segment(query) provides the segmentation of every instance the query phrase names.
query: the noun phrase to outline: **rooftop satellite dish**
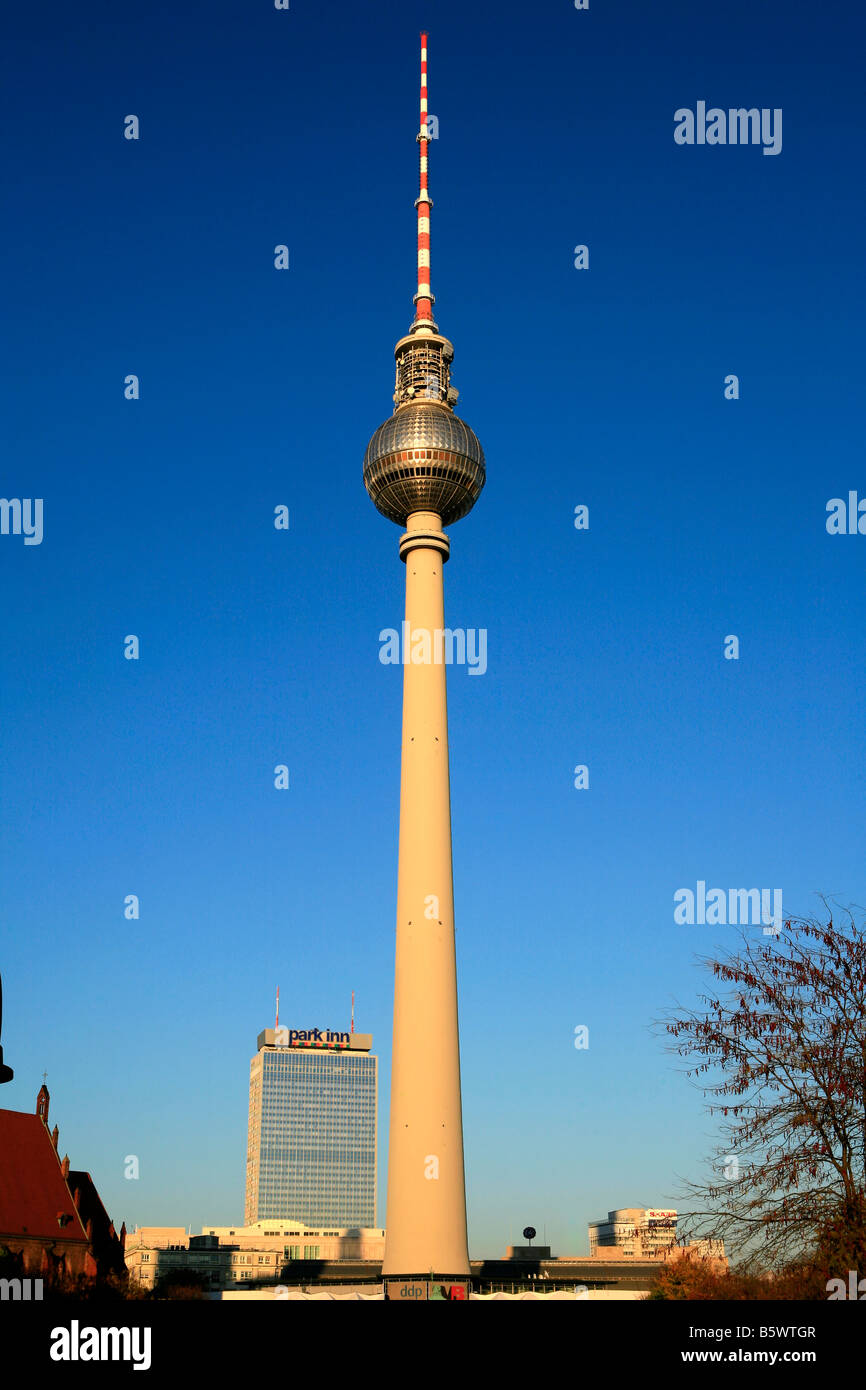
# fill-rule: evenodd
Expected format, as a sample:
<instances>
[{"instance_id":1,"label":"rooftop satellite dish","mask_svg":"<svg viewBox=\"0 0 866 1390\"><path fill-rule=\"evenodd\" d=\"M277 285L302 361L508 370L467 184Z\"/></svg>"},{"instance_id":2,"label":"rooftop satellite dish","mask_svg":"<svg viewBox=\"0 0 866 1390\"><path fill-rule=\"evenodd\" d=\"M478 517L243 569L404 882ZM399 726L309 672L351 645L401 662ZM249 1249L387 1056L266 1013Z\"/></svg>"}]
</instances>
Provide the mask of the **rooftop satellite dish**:
<instances>
[{"instance_id":1,"label":"rooftop satellite dish","mask_svg":"<svg viewBox=\"0 0 866 1390\"><path fill-rule=\"evenodd\" d=\"M537 1234L536 1229L531 1226L527 1226L523 1231L523 1237L531 1243L532 1239L536 1237Z\"/></svg>"}]
</instances>

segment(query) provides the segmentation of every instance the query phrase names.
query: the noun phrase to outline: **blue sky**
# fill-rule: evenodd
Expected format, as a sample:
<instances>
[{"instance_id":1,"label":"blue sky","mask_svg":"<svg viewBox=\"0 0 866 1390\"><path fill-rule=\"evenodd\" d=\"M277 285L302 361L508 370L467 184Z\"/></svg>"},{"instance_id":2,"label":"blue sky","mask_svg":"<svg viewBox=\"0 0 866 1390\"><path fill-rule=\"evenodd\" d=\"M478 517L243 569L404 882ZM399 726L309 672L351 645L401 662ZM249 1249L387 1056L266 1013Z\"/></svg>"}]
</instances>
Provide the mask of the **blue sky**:
<instances>
[{"instance_id":1,"label":"blue sky","mask_svg":"<svg viewBox=\"0 0 866 1390\"><path fill-rule=\"evenodd\" d=\"M452 528L445 603L451 626L488 629L488 672L448 675L467 1180L472 1254L496 1254L530 1222L560 1254L586 1250L586 1223L619 1205L668 1205L681 1177L700 1175L712 1124L648 1025L675 1000L693 1002L702 984L695 953L734 944L732 928L675 925L673 895L682 886L782 887L786 912L814 912L819 892L863 904L865 537L826 534L826 501L866 487L862 440L862 15L846 4L604 4L347 6L189 3L18 7L2 62L5 147L2 496L45 499L43 544L1 535L3 1048L16 1073L2 1104L30 1109L45 1068L62 1149L92 1173L118 1225L228 1223L242 1218L249 1060L279 984L286 1024L346 1027L351 989L380 1058L380 1223L384 1213L399 778L400 670L378 662L379 632L403 617L398 531L375 511L360 482L364 446L391 409L393 346L412 318L419 28L429 27L433 284L438 324L454 343L459 410L484 443L489 481L473 515ZM783 150L676 145L673 112L707 105L783 109ZM140 636L141 660L123 660L127 633ZM140 376L141 400L124 400L126 374ZM123 1179L125 1155L139 1155L140 1180ZM726 634L740 637L739 661L722 658ZM277 763L290 766L290 790L273 789ZM122 138L128 113L140 116L140 140ZM271 524L278 503L291 509L287 533ZM589 789L573 788L574 765L589 765ZM129 893L140 896L140 921L122 915ZM274 246L285 243L291 268L274 270ZM573 528L576 505L590 507L589 530ZM574 269L575 245L589 246L589 270ZM589 1027L589 1050L574 1049L576 1026Z\"/></svg>"}]
</instances>

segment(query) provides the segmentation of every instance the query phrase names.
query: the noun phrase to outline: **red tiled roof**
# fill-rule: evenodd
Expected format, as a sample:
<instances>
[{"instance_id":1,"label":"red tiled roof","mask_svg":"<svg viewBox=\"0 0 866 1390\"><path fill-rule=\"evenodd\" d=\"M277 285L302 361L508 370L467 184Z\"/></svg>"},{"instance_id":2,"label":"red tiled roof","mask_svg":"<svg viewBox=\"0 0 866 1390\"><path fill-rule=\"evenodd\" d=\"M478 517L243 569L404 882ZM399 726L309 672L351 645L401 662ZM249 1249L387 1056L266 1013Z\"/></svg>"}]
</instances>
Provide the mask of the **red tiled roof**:
<instances>
[{"instance_id":1,"label":"red tiled roof","mask_svg":"<svg viewBox=\"0 0 866 1390\"><path fill-rule=\"evenodd\" d=\"M68 1175L67 1184L73 1195L78 1191L77 1210L86 1231L90 1221L92 1252L102 1273L112 1269L121 1274L125 1269L122 1245L90 1174L84 1170L71 1170Z\"/></svg>"},{"instance_id":2,"label":"red tiled roof","mask_svg":"<svg viewBox=\"0 0 866 1390\"><path fill-rule=\"evenodd\" d=\"M87 1242L87 1237L62 1174L60 1162L47 1128L38 1115L0 1109L0 1242L4 1236L26 1236ZM61 1226L58 1222L58 1213L70 1215L72 1220Z\"/></svg>"}]
</instances>

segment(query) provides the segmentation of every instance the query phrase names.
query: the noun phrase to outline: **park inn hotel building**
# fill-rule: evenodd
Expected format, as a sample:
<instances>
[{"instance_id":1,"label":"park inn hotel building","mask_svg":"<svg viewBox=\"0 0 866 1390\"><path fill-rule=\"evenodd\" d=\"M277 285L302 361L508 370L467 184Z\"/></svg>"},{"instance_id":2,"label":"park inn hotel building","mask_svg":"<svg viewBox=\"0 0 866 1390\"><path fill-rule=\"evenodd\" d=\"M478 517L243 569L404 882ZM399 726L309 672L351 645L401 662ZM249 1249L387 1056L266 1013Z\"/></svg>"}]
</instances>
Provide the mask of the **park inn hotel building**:
<instances>
[{"instance_id":1,"label":"park inn hotel building","mask_svg":"<svg viewBox=\"0 0 866 1390\"><path fill-rule=\"evenodd\" d=\"M323 1029L298 1030L281 1027L259 1033L256 1056L250 1062L249 1117L244 1225L264 1222L294 1222L321 1229L375 1228L377 1140L377 1057L371 1054L372 1035Z\"/></svg>"}]
</instances>

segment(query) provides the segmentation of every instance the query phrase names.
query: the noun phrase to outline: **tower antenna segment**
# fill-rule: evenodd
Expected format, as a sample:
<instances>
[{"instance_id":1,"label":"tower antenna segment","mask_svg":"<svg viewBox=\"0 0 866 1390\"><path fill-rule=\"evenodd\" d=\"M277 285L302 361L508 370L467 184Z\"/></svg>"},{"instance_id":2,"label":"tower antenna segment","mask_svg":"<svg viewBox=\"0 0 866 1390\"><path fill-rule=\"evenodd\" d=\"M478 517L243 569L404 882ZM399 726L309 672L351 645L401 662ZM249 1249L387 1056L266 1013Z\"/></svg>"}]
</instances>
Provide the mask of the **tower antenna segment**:
<instances>
[{"instance_id":1,"label":"tower antenna segment","mask_svg":"<svg viewBox=\"0 0 866 1390\"><path fill-rule=\"evenodd\" d=\"M275 1023L276 1031L279 1032L279 986L277 986L276 997L276 1019Z\"/></svg>"},{"instance_id":2,"label":"tower antenna segment","mask_svg":"<svg viewBox=\"0 0 866 1390\"><path fill-rule=\"evenodd\" d=\"M429 146L427 68L427 33L421 33L420 128L417 138L419 145L419 195L416 202L418 226L417 249L417 292L414 298L416 310L414 323L434 327L432 307L434 302L430 281L430 211L432 206L428 185L428 152Z\"/></svg>"}]
</instances>

